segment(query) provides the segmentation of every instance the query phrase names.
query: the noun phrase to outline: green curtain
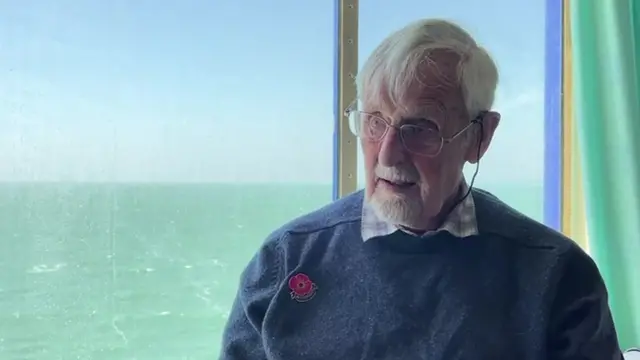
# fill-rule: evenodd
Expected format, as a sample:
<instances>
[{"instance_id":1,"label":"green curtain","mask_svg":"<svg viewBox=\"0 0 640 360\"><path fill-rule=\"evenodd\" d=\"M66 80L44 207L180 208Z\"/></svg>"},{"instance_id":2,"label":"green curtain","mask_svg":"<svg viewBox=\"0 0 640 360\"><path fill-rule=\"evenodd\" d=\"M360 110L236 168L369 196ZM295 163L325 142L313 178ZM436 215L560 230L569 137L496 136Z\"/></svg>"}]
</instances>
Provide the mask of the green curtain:
<instances>
[{"instance_id":1,"label":"green curtain","mask_svg":"<svg viewBox=\"0 0 640 360\"><path fill-rule=\"evenodd\" d=\"M590 250L602 273L610 293L610 301L622 348L640 346L640 105L640 93L640 0L570 0L575 113L579 131L579 140L582 156Z\"/></svg>"}]
</instances>

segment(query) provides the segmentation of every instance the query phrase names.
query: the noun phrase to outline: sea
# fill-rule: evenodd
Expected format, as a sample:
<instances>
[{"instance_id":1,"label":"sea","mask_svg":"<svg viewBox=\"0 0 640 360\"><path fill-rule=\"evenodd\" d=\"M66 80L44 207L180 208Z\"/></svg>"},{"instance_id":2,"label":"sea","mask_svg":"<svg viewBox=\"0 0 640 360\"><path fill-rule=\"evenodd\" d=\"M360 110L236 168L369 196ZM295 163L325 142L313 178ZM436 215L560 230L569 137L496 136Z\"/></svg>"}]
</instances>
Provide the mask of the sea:
<instances>
[{"instance_id":1,"label":"sea","mask_svg":"<svg viewBox=\"0 0 640 360\"><path fill-rule=\"evenodd\" d=\"M331 202L332 192L331 185L297 184L144 184L0 183L0 360L104 360L184 360L217 359L220 349L220 339L238 284L240 272L268 234L286 222ZM514 207L538 220L542 217L542 185L503 184L484 187Z\"/></svg>"}]
</instances>

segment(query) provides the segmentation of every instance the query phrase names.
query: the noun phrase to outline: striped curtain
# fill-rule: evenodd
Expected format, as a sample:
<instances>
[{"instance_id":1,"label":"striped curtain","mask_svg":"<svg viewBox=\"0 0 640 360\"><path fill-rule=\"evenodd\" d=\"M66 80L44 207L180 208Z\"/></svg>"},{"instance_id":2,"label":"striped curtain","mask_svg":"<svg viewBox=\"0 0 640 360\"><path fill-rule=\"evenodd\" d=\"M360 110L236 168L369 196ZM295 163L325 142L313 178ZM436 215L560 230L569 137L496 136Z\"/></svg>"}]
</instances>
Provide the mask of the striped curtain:
<instances>
[{"instance_id":1,"label":"striped curtain","mask_svg":"<svg viewBox=\"0 0 640 360\"><path fill-rule=\"evenodd\" d=\"M582 159L582 170L589 238L589 251L598 264L610 292L610 301L622 348L640 346L640 88L640 0L571 0L570 5L571 37L574 113Z\"/></svg>"}]
</instances>

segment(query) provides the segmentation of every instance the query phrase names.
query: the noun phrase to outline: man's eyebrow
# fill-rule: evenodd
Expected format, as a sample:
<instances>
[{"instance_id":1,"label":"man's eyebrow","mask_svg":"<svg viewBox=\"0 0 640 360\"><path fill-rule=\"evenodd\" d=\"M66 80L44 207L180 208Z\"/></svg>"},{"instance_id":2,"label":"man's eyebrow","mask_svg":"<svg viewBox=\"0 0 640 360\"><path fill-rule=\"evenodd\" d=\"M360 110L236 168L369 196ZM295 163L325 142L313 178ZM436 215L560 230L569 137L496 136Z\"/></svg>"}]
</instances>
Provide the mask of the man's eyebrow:
<instances>
[{"instance_id":1,"label":"man's eyebrow","mask_svg":"<svg viewBox=\"0 0 640 360\"><path fill-rule=\"evenodd\" d=\"M438 130L440 129L440 126L437 121L436 121L432 119L427 116L407 116L409 117L404 117L399 121L403 124L407 124L424 126Z\"/></svg>"}]
</instances>

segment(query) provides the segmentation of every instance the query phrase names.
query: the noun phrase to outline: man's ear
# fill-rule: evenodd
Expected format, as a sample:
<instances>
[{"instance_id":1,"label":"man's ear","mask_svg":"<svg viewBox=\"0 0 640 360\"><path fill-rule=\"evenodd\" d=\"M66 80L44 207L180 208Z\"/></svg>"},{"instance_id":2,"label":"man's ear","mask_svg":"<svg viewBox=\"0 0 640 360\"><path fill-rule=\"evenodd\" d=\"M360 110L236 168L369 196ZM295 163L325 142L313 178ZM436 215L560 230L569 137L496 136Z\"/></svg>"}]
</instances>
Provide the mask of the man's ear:
<instances>
[{"instance_id":1,"label":"man's ear","mask_svg":"<svg viewBox=\"0 0 640 360\"><path fill-rule=\"evenodd\" d=\"M466 154L465 160L473 164L477 163L482 158L489 147L495 132L499 124L501 116L498 112L491 111L484 114L480 120L480 123L475 126Z\"/></svg>"}]
</instances>

